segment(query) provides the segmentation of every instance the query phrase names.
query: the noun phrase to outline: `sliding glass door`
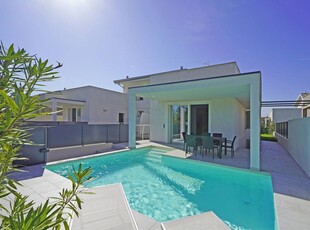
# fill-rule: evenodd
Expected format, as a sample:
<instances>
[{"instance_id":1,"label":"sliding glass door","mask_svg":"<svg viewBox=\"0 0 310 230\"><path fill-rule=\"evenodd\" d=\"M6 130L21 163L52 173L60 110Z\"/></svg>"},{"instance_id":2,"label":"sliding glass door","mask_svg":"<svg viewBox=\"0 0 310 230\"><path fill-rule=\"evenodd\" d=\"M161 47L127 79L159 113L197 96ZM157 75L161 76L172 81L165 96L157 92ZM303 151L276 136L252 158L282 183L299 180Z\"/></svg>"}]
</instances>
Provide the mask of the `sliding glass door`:
<instances>
[{"instance_id":1,"label":"sliding glass door","mask_svg":"<svg viewBox=\"0 0 310 230\"><path fill-rule=\"evenodd\" d=\"M197 135L201 135L204 133L208 132L209 129L208 124L208 105L191 105L191 134Z\"/></svg>"},{"instance_id":2,"label":"sliding glass door","mask_svg":"<svg viewBox=\"0 0 310 230\"><path fill-rule=\"evenodd\" d=\"M172 114L172 126L171 124L172 130L172 138L171 136L172 142L179 141L183 141L182 132L187 132L188 128L188 106L178 105L173 105L171 106Z\"/></svg>"}]
</instances>

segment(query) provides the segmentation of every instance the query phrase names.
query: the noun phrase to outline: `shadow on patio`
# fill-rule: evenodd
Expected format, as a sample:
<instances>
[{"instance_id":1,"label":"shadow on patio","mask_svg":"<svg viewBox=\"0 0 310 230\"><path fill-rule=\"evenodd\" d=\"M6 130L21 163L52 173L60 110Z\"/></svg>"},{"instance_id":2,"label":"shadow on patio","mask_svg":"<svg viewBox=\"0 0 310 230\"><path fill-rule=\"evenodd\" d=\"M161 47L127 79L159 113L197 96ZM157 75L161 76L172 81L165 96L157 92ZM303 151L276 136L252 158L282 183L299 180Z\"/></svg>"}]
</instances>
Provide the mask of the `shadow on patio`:
<instances>
[{"instance_id":1,"label":"shadow on patio","mask_svg":"<svg viewBox=\"0 0 310 230\"><path fill-rule=\"evenodd\" d=\"M274 192L303 199L310 200L310 179L296 162L281 145L275 142L261 141L261 158L260 162L261 166L261 171L264 172L270 173L272 177L273 187ZM216 157L213 159L212 153L207 152L207 156L202 157L198 152L196 156L192 154L187 154L186 157L192 159L239 168L245 169L249 169L250 153L249 149L242 148L237 150L233 158L231 157L229 149L226 156L223 152L221 160ZM185 157L185 151L183 151L183 142L170 143L172 144L160 143L159 144L175 148L179 150L177 155L181 157ZM216 156L216 149L215 154Z\"/></svg>"}]
</instances>

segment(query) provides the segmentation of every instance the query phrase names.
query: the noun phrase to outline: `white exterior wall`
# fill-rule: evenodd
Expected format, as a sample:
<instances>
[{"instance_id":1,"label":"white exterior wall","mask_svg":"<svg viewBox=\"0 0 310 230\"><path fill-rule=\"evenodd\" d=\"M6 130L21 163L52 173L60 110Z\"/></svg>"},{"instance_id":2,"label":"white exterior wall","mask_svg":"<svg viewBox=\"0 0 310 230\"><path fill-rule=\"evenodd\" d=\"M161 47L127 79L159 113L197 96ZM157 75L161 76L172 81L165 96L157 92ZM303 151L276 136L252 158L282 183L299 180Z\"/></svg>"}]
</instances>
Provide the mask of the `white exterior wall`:
<instances>
[{"instance_id":1,"label":"white exterior wall","mask_svg":"<svg viewBox=\"0 0 310 230\"><path fill-rule=\"evenodd\" d=\"M244 148L246 147L246 143L247 135L248 130L246 130L246 109L238 100L234 99L234 104L235 130L235 136L237 136L235 143L235 147L237 148L240 147Z\"/></svg>"},{"instance_id":2,"label":"white exterior wall","mask_svg":"<svg viewBox=\"0 0 310 230\"><path fill-rule=\"evenodd\" d=\"M276 133L276 138L278 139L278 143L280 143L296 161L306 173L309 177L310 175L310 121L310 117L308 118L302 118L290 120L288 122L288 139Z\"/></svg>"},{"instance_id":3,"label":"white exterior wall","mask_svg":"<svg viewBox=\"0 0 310 230\"><path fill-rule=\"evenodd\" d=\"M137 112L142 111L143 111L143 115L140 117L138 117L137 124L149 124L150 120L150 100L148 99L143 99L145 100L140 100L136 101Z\"/></svg>"},{"instance_id":4,"label":"white exterior wall","mask_svg":"<svg viewBox=\"0 0 310 230\"><path fill-rule=\"evenodd\" d=\"M168 117L170 117L168 114L168 106L166 103L162 103L155 101L151 101L150 116L150 127L151 125L150 134L150 141L168 142L168 137L167 135L169 130Z\"/></svg>"},{"instance_id":5,"label":"white exterior wall","mask_svg":"<svg viewBox=\"0 0 310 230\"><path fill-rule=\"evenodd\" d=\"M209 129L210 133L216 132L223 133L223 136L230 140L232 140L234 136L238 136L235 143L235 149L241 147L245 147L246 132L245 129L245 109L236 99L232 98L222 98L220 99L213 99L210 104L209 109L209 115L210 119L209 124Z\"/></svg>"},{"instance_id":6,"label":"white exterior wall","mask_svg":"<svg viewBox=\"0 0 310 230\"><path fill-rule=\"evenodd\" d=\"M271 121L274 123L285 122L292 119L301 118L302 116L302 112L301 108L275 108L277 109L272 109L270 115Z\"/></svg>"},{"instance_id":7,"label":"white exterior wall","mask_svg":"<svg viewBox=\"0 0 310 230\"><path fill-rule=\"evenodd\" d=\"M223 98L219 99L213 99L209 108L209 114L210 118L209 127L210 133L223 133L223 136L228 138L229 139L233 139L231 138L235 135L234 130L235 124L233 99L231 98Z\"/></svg>"},{"instance_id":8,"label":"white exterior wall","mask_svg":"<svg viewBox=\"0 0 310 230\"><path fill-rule=\"evenodd\" d=\"M65 121L69 121L69 107L64 105L63 108L63 119L61 120ZM84 117L86 112L85 111L84 107L81 112L82 118L81 116L81 121L83 121L87 120L87 117Z\"/></svg>"},{"instance_id":9,"label":"white exterior wall","mask_svg":"<svg viewBox=\"0 0 310 230\"><path fill-rule=\"evenodd\" d=\"M299 118L301 119L296 119L288 121L288 149L287 149L291 156L294 158L307 174L309 177L310 175L310 122L310 118Z\"/></svg>"},{"instance_id":10,"label":"white exterior wall","mask_svg":"<svg viewBox=\"0 0 310 230\"><path fill-rule=\"evenodd\" d=\"M187 70L185 69L172 72L163 73L159 74L151 75L150 82L152 84L157 84L173 82L184 81L198 79L216 77L228 75L240 74L240 72L236 64L237 63L229 63L225 64L221 64L217 65L191 69Z\"/></svg>"},{"instance_id":11,"label":"white exterior wall","mask_svg":"<svg viewBox=\"0 0 310 230\"><path fill-rule=\"evenodd\" d=\"M86 105L85 107L88 111L88 124L115 124L119 123L119 113L124 113L124 123L128 123L128 96L125 94L107 90L103 90L96 88L90 88L86 100Z\"/></svg>"},{"instance_id":12,"label":"white exterior wall","mask_svg":"<svg viewBox=\"0 0 310 230\"><path fill-rule=\"evenodd\" d=\"M284 148L288 151L288 139L285 137L275 132L275 137L277 138L277 142Z\"/></svg>"},{"instance_id":13,"label":"white exterior wall","mask_svg":"<svg viewBox=\"0 0 310 230\"><path fill-rule=\"evenodd\" d=\"M50 115L41 115L43 116L39 116L34 119L31 119L31 121L52 121L52 116ZM57 116L57 121L62 121L62 116Z\"/></svg>"}]
</instances>

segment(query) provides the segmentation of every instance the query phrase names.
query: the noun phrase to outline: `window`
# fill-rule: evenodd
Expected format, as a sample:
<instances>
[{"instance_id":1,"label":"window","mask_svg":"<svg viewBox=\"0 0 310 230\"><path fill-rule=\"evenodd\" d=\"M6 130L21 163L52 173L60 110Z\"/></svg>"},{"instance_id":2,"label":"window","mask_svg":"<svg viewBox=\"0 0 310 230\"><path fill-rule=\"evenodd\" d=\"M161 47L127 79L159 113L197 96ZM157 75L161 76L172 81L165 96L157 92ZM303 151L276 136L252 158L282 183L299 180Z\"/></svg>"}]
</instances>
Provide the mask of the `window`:
<instances>
[{"instance_id":1,"label":"window","mask_svg":"<svg viewBox=\"0 0 310 230\"><path fill-rule=\"evenodd\" d=\"M72 122L76 122L77 120L77 109L76 108L72 108Z\"/></svg>"},{"instance_id":2,"label":"window","mask_svg":"<svg viewBox=\"0 0 310 230\"><path fill-rule=\"evenodd\" d=\"M81 120L81 108L78 108L77 111L77 121L80 122Z\"/></svg>"},{"instance_id":3,"label":"window","mask_svg":"<svg viewBox=\"0 0 310 230\"><path fill-rule=\"evenodd\" d=\"M79 108L68 108L68 121L75 122L80 122L81 120L81 115L82 111L81 110L83 109Z\"/></svg>"},{"instance_id":4,"label":"window","mask_svg":"<svg viewBox=\"0 0 310 230\"><path fill-rule=\"evenodd\" d=\"M124 113L119 113L119 123L122 124L124 123Z\"/></svg>"},{"instance_id":5,"label":"window","mask_svg":"<svg viewBox=\"0 0 310 230\"><path fill-rule=\"evenodd\" d=\"M245 123L246 121L245 127L246 129L250 129L250 111L246 111L245 116Z\"/></svg>"}]
</instances>

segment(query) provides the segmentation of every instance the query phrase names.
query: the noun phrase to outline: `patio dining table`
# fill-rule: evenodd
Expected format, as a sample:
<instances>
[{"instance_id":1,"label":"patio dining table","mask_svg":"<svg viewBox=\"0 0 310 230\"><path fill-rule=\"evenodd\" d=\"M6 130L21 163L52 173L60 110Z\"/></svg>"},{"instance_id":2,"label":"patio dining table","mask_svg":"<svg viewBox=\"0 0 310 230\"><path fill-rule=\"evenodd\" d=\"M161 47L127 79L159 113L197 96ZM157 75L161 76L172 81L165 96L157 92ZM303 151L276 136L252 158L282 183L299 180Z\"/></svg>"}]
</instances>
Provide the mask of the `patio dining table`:
<instances>
[{"instance_id":1,"label":"patio dining table","mask_svg":"<svg viewBox=\"0 0 310 230\"><path fill-rule=\"evenodd\" d=\"M220 159L222 156L222 144L225 143L225 148L224 152L225 150L225 156L227 153L227 146L226 148L227 142L227 138L225 137L212 137L213 139L214 144L218 145L219 147L218 154L217 154ZM196 135L196 142L198 143L197 146L197 147L201 147L202 143L202 136L200 135Z\"/></svg>"},{"instance_id":2,"label":"patio dining table","mask_svg":"<svg viewBox=\"0 0 310 230\"><path fill-rule=\"evenodd\" d=\"M225 148L224 152L225 150L225 156L227 153L227 138L223 137L213 137L213 139L214 143L219 145L218 156L219 158L223 157L221 156L222 152L222 143L224 143Z\"/></svg>"}]
</instances>

